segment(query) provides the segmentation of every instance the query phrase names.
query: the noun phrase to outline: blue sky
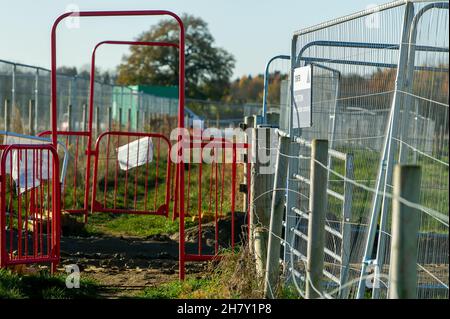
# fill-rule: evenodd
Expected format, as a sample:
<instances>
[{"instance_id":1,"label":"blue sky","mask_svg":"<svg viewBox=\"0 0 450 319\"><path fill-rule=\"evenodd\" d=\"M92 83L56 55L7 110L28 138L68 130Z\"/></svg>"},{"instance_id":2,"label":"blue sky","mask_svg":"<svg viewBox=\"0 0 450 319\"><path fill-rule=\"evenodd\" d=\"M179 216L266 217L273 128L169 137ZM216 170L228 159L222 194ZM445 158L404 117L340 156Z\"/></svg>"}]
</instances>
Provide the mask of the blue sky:
<instances>
[{"instance_id":1,"label":"blue sky","mask_svg":"<svg viewBox=\"0 0 450 319\"><path fill-rule=\"evenodd\" d=\"M290 41L293 31L331 19L365 9L369 5L380 4L387 1L364 0L189 0L29 0L0 0L0 59L8 60L45 67L50 67L50 32L51 26L56 17L67 10L68 6L75 5L81 10L159 9L167 9L179 14L186 12L201 17L208 23L217 45L230 51L237 60L234 77L249 74L262 73L267 59L273 55L290 52ZM128 18L103 18L99 19L83 18L80 22L80 28L68 29L63 23L58 32L58 65L85 66L89 63L90 53L96 42L103 40L131 40L159 20L152 17ZM119 64L124 53L128 51L127 47L110 47L103 47L98 54L97 65L103 69L113 69Z\"/></svg>"}]
</instances>

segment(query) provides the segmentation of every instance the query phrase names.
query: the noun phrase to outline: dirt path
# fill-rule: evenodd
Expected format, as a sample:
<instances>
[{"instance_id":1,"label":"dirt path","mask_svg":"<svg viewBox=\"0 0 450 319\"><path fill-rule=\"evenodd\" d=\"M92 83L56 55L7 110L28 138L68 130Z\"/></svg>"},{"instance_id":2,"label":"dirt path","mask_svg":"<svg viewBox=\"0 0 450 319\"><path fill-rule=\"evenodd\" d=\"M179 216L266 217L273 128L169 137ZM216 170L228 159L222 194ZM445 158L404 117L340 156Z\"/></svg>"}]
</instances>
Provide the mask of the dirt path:
<instances>
[{"instance_id":1,"label":"dirt path","mask_svg":"<svg viewBox=\"0 0 450 319\"><path fill-rule=\"evenodd\" d=\"M102 291L100 297L112 298L123 297L137 297L146 287L159 285L166 282L176 280L178 276L178 265L179 237L177 233L170 236L164 235L150 236L146 238L138 237L110 236L105 235L96 237L62 236L61 241L61 271L64 271L64 265L75 264L80 268L82 277L93 278L102 285ZM202 223L202 254L215 254L215 222ZM231 242L231 218L225 218L218 221L218 239L219 247L229 247ZM186 229L185 237L186 253L198 254L198 245L199 235L197 227ZM235 242L239 244L246 234L246 215L242 213L236 213L235 222ZM205 274L207 263L203 262L186 263L186 274Z\"/></svg>"},{"instance_id":2,"label":"dirt path","mask_svg":"<svg viewBox=\"0 0 450 319\"><path fill-rule=\"evenodd\" d=\"M129 297L138 297L146 287L159 285L166 282L176 280L178 276L178 243L167 236L161 235L147 238L125 237L61 237L61 270L64 271L63 266L71 264L77 264L81 271L81 276L94 279L102 285L100 297L108 298ZM206 263L187 264L187 273L199 273L205 270Z\"/></svg>"}]
</instances>

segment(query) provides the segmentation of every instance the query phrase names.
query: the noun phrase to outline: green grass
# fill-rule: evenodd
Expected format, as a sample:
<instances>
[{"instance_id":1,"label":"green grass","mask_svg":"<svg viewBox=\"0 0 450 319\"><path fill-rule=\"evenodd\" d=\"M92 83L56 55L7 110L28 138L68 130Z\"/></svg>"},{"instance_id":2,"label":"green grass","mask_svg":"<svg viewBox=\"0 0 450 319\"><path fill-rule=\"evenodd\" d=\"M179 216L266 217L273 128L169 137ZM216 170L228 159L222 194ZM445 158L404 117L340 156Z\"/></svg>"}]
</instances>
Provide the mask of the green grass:
<instances>
[{"instance_id":1,"label":"green grass","mask_svg":"<svg viewBox=\"0 0 450 319\"><path fill-rule=\"evenodd\" d=\"M426 207L431 208L448 216L449 195L448 197L448 184L449 172L448 168L429 159L423 156L417 156L417 164L422 167L422 175L420 204ZM360 183L371 188L375 188L375 181L377 174L379 162L379 154L369 150L364 150L340 148L339 151L353 153L354 157L354 179ZM352 201L352 223L365 222L368 217L369 210L371 206L373 198L373 193L365 190L361 187L353 186ZM427 219L422 221L421 231L427 231L442 232L442 224L430 217L424 217ZM330 210L335 214L337 218L341 218L342 202L329 195L328 199ZM333 159L332 165L332 169L342 175L345 174L344 160ZM330 182L331 189L341 194L344 194L344 184L341 180L340 182ZM334 174L330 172L330 180L340 180L340 178ZM387 191L392 194L392 188L388 187ZM412 157L408 160L412 161Z\"/></svg>"},{"instance_id":2,"label":"green grass","mask_svg":"<svg viewBox=\"0 0 450 319\"><path fill-rule=\"evenodd\" d=\"M245 298L247 292L235 287L243 285L247 291L254 291L250 288L255 286L255 275L246 276L251 273L247 271L243 274L236 270L240 267L252 267L253 263L242 263L242 259L249 257L246 250L236 250L226 249L221 252L222 258L220 261L210 262L208 269L203 274L201 278L196 275L188 275L184 281L175 280L156 286L148 287L141 293L140 297L152 299L202 299L231 298Z\"/></svg>"},{"instance_id":3,"label":"green grass","mask_svg":"<svg viewBox=\"0 0 450 319\"><path fill-rule=\"evenodd\" d=\"M178 219L173 222L171 217L167 218L161 216L141 215L137 215L98 213L90 217L88 224L86 226L86 230L88 234L103 234L119 236L119 235L145 237L157 234L172 234L178 232L179 224Z\"/></svg>"},{"instance_id":4,"label":"green grass","mask_svg":"<svg viewBox=\"0 0 450 319\"><path fill-rule=\"evenodd\" d=\"M227 288L225 284L219 282L222 279L209 276L205 278L198 278L192 277L188 278L184 281L175 280L161 285L145 288L141 296L141 297L151 299L198 299L205 298L209 299L216 298L226 298L241 299L239 294L230 295L225 292ZM282 287L277 298L280 299L299 299L299 294L295 287L290 286L288 287Z\"/></svg>"},{"instance_id":5,"label":"green grass","mask_svg":"<svg viewBox=\"0 0 450 319\"><path fill-rule=\"evenodd\" d=\"M254 299L263 297L262 284L262 280L258 279L254 271L255 268L254 259L247 250L241 248L235 250L227 249L222 252L222 260L210 263L208 269L203 273L202 277L197 277L193 275L188 275L185 281L174 280L158 286L147 287L139 297L153 299L214 299L218 298L225 299ZM283 286L276 289L277 298L282 299L299 299L299 294L294 286Z\"/></svg>"},{"instance_id":6,"label":"green grass","mask_svg":"<svg viewBox=\"0 0 450 319\"><path fill-rule=\"evenodd\" d=\"M47 272L42 271L36 274L20 275L6 269L0 269L0 299L26 299L30 298L37 299L66 299L89 298L95 298L98 291L98 286L96 282L90 279L80 279L80 288L67 289L65 282L66 276L62 274L51 275Z\"/></svg>"},{"instance_id":7,"label":"green grass","mask_svg":"<svg viewBox=\"0 0 450 319\"><path fill-rule=\"evenodd\" d=\"M102 233L110 235L147 236L158 234L172 234L177 232L179 227L179 220L172 221L173 207L174 203L171 199L169 207L169 219L161 216L126 214L94 213L89 218L89 222L86 228L88 234L97 234ZM215 212L216 201L214 195L210 198L210 189L215 189L215 171L211 169L211 165L202 165L201 186L199 182L199 165L194 163L191 167L191 178L188 185L188 172L185 170L186 221L186 227L192 227L195 223L191 217L198 215L198 195L200 190L202 195L201 207L202 216L207 215L212 216ZM106 201L106 207L114 207L114 201L117 208L134 210L134 193L129 191L125 198L125 181L124 172L120 172L117 184L118 186L115 201L113 192L107 192ZM219 182L218 190L217 206L224 216L231 212L231 167L226 167L224 190L222 194ZM162 180L158 182L158 190L154 189L155 171L148 175L147 209L153 209L155 196L157 206L165 202L165 184ZM134 187L135 176L137 179L137 194L136 209L141 210L145 209L145 186L141 168L130 169L128 179L129 187ZM239 169L236 182L237 202L236 210L239 210L242 202L242 194L238 192L238 184L242 179L241 172ZM99 191L97 200L104 204L103 190L105 186L104 178L99 180ZM115 182L115 176L111 175L108 179L107 185L114 186ZM165 168L166 162L161 161L160 166ZM220 167L217 172L220 174ZM189 194L189 202L187 199Z\"/></svg>"},{"instance_id":8,"label":"green grass","mask_svg":"<svg viewBox=\"0 0 450 319\"><path fill-rule=\"evenodd\" d=\"M294 285L288 285L290 286L285 286L281 287L279 294L278 299L301 299L301 298L297 289Z\"/></svg>"},{"instance_id":9,"label":"green grass","mask_svg":"<svg viewBox=\"0 0 450 319\"><path fill-rule=\"evenodd\" d=\"M177 299L182 298L184 299L201 298L202 295L206 294L208 290L213 284L213 280L204 278L192 278L194 277L181 281L177 280L156 286L145 288L145 289L140 297L151 299Z\"/></svg>"}]
</instances>

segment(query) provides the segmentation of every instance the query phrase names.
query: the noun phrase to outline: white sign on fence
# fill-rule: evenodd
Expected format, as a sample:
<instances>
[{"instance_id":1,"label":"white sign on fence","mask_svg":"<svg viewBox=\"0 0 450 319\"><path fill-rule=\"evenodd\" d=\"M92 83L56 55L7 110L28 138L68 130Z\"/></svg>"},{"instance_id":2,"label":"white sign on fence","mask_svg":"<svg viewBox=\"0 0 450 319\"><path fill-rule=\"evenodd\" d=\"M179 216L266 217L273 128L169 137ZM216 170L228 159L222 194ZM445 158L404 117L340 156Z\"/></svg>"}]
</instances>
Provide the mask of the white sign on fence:
<instances>
[{"instance_id":1,"label":"white sign on fence","mask_svg":"<svg viewBox=\"0 0 450 319\"><path fill-rule=\"evenodd\" d=\"M293 128L304 128L312 126L312 68L311 64L306 66L297 68L294 71L293 94L293 121Z\"/></svg>"},{"instance_id":2,"label":"white sign on fence","mask_svg":"<svg viewBox=\"0 0 450 319\"><path fill-rule=\"evenodd\" d=\"M153 145L151 137L145 137L140 139L119 147L117 150L117 155L120 169L124 170L128 170L132 168L140 166L151 162L153 157Z\"/></svg>"}]
</instances>

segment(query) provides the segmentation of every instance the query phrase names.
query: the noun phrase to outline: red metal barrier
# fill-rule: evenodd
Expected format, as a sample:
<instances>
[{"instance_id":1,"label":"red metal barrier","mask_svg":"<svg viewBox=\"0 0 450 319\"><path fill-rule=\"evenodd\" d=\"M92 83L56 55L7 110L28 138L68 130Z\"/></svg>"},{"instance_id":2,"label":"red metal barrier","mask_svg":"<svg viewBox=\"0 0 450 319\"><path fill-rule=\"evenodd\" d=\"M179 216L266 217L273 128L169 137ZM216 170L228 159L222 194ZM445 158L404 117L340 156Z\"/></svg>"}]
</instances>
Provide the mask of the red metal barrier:
<instances>
[{"instance_id":1,"label":"red metal barrier","mask_svg":"<svg viewBox=\"0 0 450 319\"><path fill-rule=\"evenodd\" d=\"M187 173L185 214L180 214L180 223L184 223L186 218L191 217L197 221L197 235L186 234L184 227L180 227L180 239L191 236L195 239L181 245L182 252L180 264L184 265L186 261L205 261L220 258L220 249L229 247L235 248L236 240L240 238L244 241L248 238L249 224L249 212L241 210L240 215L241 226L245 225L246 230L245 234L242 229L236 229L238 194L237 190L238 176L244 166L247 165L247 182L250 183L250 165L241 161L237 158L237 149L247 152L248 144L231 142L223 139L207 141L191 140L190 145L191 152L189 156L192 163L186 164ZM230 241L223 243L218 235L225 231ZM196 150L200 153L200 162L196 164L193 155ZM204 238L211 234L211 228L214 228L213 243L209 242L212 238ZM180 271L180 279L184 278L185 272L184 266ZM205 162L205 156L209 156L210 160Z\"/></svg>"},{"instance_id":2,"label":"red metal barrier","mask_svg":"<svg viewBox=\"0 0 450 319\"><path fill-rule=\"evenodd\" d=\"M87 145L89 132L61 131L57 131L59 141L65 145L70 155L70 165L68 165L67 174L64 183L63 191L61 195L61 207L63 211L73 214L82 214L86 215L88 211L88 207L86 204L86 197L90 195L85 190L84 186L87 175L86 169L87 157ZM47 137L51 135L51 131L45 131L38 134L38 136Z\"/></svg>"},{"instance_id":3,"label":"red metal barrier","mask_svg":"<svg viewBox=\"0 0 450 319\"><path fill-rule=\"evenodd\" d=\"M178 45L170 43L144 42L139 42L133 43L130 41L104 41L97 44L93 51L91 68L95 71L95 53L97 48L103 44L125 44L148 45L173 46L179 48L179 102L178 125L181 129L184 125L184 93L185 82L184 78L185 68L185 58L184 54L185 46L185 32L182 20L175 14L169 11L161 10L145 10L141 11L110 11L78 12L75 13L77 17L87 17L140 16L158 16L165 15L174 18L178 23L180 32ZM74 14L69 12L62 15L57 18L53 25L51 35L51 102L52 120L51 124L52 128L52 142L56 145L58 137L57 126L57 112L56 57L56 32L58 24L64 19ZM91 83L89 113L87 144L87 148L86 152L87 156L86 160L85 193L83 208L81 211L85 213L85 221L87 221L87 216L90 191L90 181L91 156L95 155L91 149L92 145L93 101L94 89L93 91L95 72L91 71ZM180 177L176 176L176 179L180 178L184 180L182 171ZM80 210L72 209L72 213Z\"/></svg>"},{"instance_id":4,"label":"red metal barrier","mask_svg":"<svg viewBox=\"0 0 450 319\"><path fill-rule=\"evenodd\" d=\"M54 272L60 257L60 198L59 161L56 149L50 144L13 144L6 147L1 154L0 169L0 229L1 233L0 242L0 266L5 267L9 265L36 263L51 263Z\"/></svg>"},{"instance_id":5,"label":"red metal barrier","mask_svg":"<svg viewBox=\"0 0 450 319\"><path fill-rule=\"evenodd\" d=\"M135 16L169 16L175 19L179 26L180 35L179 36L179 107L178 122L180 128L184 127L184 110L185 82L184 78L185 70L185 32L183 22L177 15L172 12L164 10L134 10L132 11L92 11L68 12L59 16L55 21L52 27L51 36L51 110L53 115L57 115L57 81L56 44L56 33L59 23L66 18L73 15L80 17L102 17ZM57 141L57 116L52 116L51 126L53 143L56 147ZM93 109L89 108L89 127L88 131L92 132L92 127Z\"/></svg>"},{"instance_id":6,"label":"red metal barrier","mask_svg":"<svg viewBox=\"0 0 450 319\"><path fill-rule=\"evenodd\" d=\"M116 209L116 204L117 184L114 189L114 199L113 208L107 208L106 196L107 191L105 186L104 194L103 207L95 197L97 190L95 189L96 181L93 182L93 189L92 204L91 208L92 212L100 212L104 211L120 213L152 214L168 216L170 195L170 171L166 174L169 178L166 182L168 199L163 202L166 203L157 210L155 206L153 210L147 210L147 194L145 194L144 207L143 211L135 208L137 207L136 198L137 184L134 188L135 196L133 209ZM178 44L165 42L131 41L122 41L108 40L97 43L92 53L91 60L90 86L89 103L90 116L93 116L94 100L94 95L96 52L99 47L106 44L111 45L153 46L168 47L179 48ZM160 139L164 139L168 146L167 153L170 154L170 144L169 140L159 134L146 134L142 133L134 134L122 134L117 132L114 134L118 139L122 136L127 136L129 144L131 137L158 137L158 145L160 145ZM89 180L90 172L86 172L87 178L85 184L86 199L85 204L87 208L88 199L90 188L90 182ZM98 164L98 149L93 151L87 150L88 154L95 157L94 161ZM92 126L93 118L89 117L89 123L90 135L88 143L91 146L92 132ZM125 174L125 180L126 184L124 198L126 202L128 174ZM155 189L156 187L155 201L156 206L157 189L158 183L156 179ZM86 167L90 167L90 156L88 156ZM170 170L170 158L168 158L168 164L167 168ZM148 185L148 180L144 181L146 189ZM108 134L108 148L111 134ZM155 176L158 177L158 171ZM99 139L96 145L98 146ZM145 172L148 176L148 171ZM116 180L117 182L117 173Z\"/></svg>"},{"instance_id":7,"label":"red metal barrier","mask_svg":"<svg viewBox=\"0 0 450 319\"><path fill-rule=\"evenodd\" d=\"M171 176L170 141L159 133L105 132L98 137L94 150L95 154L93 176L92 212L124 213L162 215L167 217L169 213ZM117 159L122 154L122 160Z\"/></svg>"}]
</instances>

